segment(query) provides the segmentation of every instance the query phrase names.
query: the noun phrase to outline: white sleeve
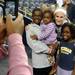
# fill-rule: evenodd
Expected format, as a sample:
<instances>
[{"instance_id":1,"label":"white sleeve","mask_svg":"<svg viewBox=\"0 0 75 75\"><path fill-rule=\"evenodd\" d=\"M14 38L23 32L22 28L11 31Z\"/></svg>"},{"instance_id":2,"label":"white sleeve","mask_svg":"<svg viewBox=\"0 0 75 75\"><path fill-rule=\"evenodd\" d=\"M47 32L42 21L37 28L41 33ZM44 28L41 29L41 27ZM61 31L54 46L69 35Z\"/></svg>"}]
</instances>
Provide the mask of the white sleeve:
<instances>
[{"instance_id":1,"label":"white sleeve","mask_svg":"<svg viewBox=\"0 0 75 75\"><path fill-rule=\"evenodd\" d=\"M41 42L42 41L36 40L32 40L30 37L30 31L26 31L26 35L27 43L30 47L35 53L39 53L43 52L44 53L48 53L48 49L49 49L47 45L46 44Z\"/></svg>"}]
</instances>

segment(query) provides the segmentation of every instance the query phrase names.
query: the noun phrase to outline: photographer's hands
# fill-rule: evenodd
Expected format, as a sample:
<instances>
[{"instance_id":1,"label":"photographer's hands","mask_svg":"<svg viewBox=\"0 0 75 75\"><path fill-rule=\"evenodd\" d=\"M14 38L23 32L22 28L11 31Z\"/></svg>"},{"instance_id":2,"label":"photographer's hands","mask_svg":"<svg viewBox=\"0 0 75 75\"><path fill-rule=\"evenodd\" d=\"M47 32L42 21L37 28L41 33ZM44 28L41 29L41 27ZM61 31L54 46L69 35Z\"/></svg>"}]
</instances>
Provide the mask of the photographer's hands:
<instances>
[{"instance_id":1,"label":"photographer's hands","mask_svg":"<svg viewBox=\"0 0 75 75\"><path fill-rule=\"evenodd\" d=\"M24 28L23 15L19 13L18 16L15 21L12 20L12 16L10 15L9 14L6 18L6 25L7 35L14 34L12 33L17 33L22 34L24 29Z\"/></svg>"},{"instance_id":2,"label":"photographer's hands","mask_svg":"<svg viewBox=\"0 0 75 75\"><path fill-rule=\"evenodd\" d=\"M12 16L10 15L9 14L6 18L6 24L4 24L3 19L4 18L0 17L0 39L2 39L6 36L3 35L6 34L6 32L3 31L6 30L7 32L7 35L9 35L13 33L17 33L22 34L24 29L24 28L23 15L19 13L18 16L15 21L12 20Z\"/></svg>"},{"instance_id":3,"label":"photographer's hands","mask_svg":"<svg viewBox=\"0 0 75 75\"><path fill-rule=\"evenodd\" d=\"M2 43L6 35L6 28L4 22L3 24L3 20L1 16L0 19L0 45Z\"/></svg>"}]
</instances>

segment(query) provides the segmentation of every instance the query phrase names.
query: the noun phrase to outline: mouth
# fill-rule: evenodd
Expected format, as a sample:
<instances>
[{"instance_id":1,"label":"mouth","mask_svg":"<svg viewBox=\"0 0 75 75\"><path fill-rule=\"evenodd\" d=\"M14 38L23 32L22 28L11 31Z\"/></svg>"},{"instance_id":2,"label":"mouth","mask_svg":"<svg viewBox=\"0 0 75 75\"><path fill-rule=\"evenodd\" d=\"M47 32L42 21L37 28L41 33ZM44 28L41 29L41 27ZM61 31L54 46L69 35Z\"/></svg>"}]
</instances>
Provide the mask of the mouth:
<instances>
[{"instance_id":1,"label":"mouth","mask_svg":"<svg viewBox=\"0 0 75 75\"><path fill-rule=\"evenodd\" d=\"M59 25L64 23L60 21L56 21L56 23Z\"/></svg>"},{"instance_id":2,"label":"mouth","mask_svg":"<svg viewBox=\"0 0 75 75\"><path fill-rule=\"evenodd\" d=\"M63 40L68 40L68 37L66 36L62 37L65 39Z\"/></svg>"}]
</instances>

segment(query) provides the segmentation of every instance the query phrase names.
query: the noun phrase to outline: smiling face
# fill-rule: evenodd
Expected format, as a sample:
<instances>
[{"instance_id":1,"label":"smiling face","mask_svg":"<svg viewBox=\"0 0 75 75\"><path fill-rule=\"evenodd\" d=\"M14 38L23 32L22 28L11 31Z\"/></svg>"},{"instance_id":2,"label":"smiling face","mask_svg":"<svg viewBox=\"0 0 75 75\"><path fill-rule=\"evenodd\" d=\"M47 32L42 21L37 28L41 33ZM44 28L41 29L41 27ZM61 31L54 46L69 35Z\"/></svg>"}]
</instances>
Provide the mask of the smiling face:
<instances>
[{"instance_id":1,"label":"smiling face","mask_svg":"<svg viewBox=\"0 0 75 75\"><path fill-rule=\"evenodd\" d=\"M62 33L63 39L66 41L70 41L72 38L71 32L69 27L67 26L63 29Z\"/></svg>"},{"instance_id":2,"label":"smiling face","mask_svg":"<svg viewBox=\"0 0 75 75\"><path fill-rule=\"evenodd\" d=\"M38 24L40 24L42 17L41 11L37 10L32 14L33 23Z\"/></svg>"},{"instance_id":3,"label":"smiling face","mask_svg":"<svg viewBox=\"0 0 75 75\"><path fill-rule=\"evenodd\" d=\"M55 13L55 21L57 25L62 25L65 19L65 16L63 12L59 12Z\"/></svg>"}]
</instances>

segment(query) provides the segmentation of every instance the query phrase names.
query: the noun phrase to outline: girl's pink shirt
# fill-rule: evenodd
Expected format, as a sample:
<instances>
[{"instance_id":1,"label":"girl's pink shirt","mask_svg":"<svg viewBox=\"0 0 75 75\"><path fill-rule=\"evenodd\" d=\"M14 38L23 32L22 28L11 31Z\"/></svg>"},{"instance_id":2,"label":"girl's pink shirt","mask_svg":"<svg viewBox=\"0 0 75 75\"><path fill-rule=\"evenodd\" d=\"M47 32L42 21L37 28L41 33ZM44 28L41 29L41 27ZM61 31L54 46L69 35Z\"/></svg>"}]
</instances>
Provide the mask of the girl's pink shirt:
<instances>
[{"instance_id":1,"label":"girl's pink shirt","mask_svg":"<svg viewBox=\"0 0 75 75\"><path fill-rule=\"evenodd\" d=\"M29 65L28 62L28 58L26 53L25 48L23 44L21 35L16 33L13 33L15 34L11 34L8 38L8 40L9 50L8 48L9 54L9 70L7 75L32 75L32 69Z\"/></svg>"}]
</instances>

